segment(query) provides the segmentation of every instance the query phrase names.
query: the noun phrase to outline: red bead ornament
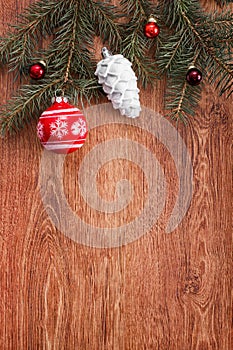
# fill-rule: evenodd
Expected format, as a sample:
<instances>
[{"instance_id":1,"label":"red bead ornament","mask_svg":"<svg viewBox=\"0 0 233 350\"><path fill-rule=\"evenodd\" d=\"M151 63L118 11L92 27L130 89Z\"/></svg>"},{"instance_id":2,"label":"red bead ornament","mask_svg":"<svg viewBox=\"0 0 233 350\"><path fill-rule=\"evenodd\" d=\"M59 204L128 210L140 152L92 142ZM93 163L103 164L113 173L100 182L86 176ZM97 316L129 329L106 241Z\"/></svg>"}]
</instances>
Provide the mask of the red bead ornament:
<instances>
[{"instance_id":1,"label":"red bead ornament","mask_svg":"<svg viewBox=\"0 0 233 350\"><path fill-rule=\"evenodd\" d=\"M202 79L202 75L201 71L196 68L197 67L191 66L193 67L190 67L187 73L186 78L187 82L192 86L194 86L199 85Z\"/></svg>"},{"instance_id":2,"label":"red bead ornament","mask_svg":"<svg viewBox=\"0 0 233 350\"><path fill-rule=\"evenodd\" d=\"M45 76L46 66L45 62L41 61L41 62L36 63L32 65L29 69L29 74L32 79L37 80L41 79Z\"/></svg>"},{"instance_id":3,"label":"red bead ornament","mask_svg":"<svg viewBox=\"0 0 233 350\"><path fill-rule=\"evenodd\" d=\"M158 25L156 20L152 17L150 17L147 24L145 25L144 29L144 33L147 38L151 38L152 39L158 36L160 32L160 29Z\"/></svg>"},{"instance_id":4,"label":"red bead ornament","mask_svg":"<svg viewBox=\"0 0 233 350\"><path fill-rule=\"evenodd\" d=\"M65 97L54 97L52 106L42 113L37 126L37 133L40 140L43 146L48 150L52 151L56 153L65 154L71 153L82 147L86 139L88 131L86 119L78 108L68 103L68 99Z\"/></svg>"}]
</instances>

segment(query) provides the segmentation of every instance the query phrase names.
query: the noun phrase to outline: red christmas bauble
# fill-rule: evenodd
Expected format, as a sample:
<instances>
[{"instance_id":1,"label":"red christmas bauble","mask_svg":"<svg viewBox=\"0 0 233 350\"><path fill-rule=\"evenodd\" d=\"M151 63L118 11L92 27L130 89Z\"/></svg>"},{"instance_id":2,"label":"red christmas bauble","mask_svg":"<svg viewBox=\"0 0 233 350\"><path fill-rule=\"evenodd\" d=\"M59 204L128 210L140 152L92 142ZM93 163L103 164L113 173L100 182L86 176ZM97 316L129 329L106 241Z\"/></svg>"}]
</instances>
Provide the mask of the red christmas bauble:
<instances>
[{"instance_id":1,"label":"red christmas bauble","mask_svg":"<svg viewBox=\"0 0 233 350\"><path fill-rule=\"evenodd\" d=\"M44 64L40 62L33 64L29 69L29 74L32 79L38 80L43 78L45 74L46 68L45 64Z\"/></svg>"},{"instance_id":2,"label":"red christmas bauble","mask_svg":"<svg viewBox=\"0 0 233 350\"><path fill-rule=\"evenodd\" d=\"M42 113L37 126L37 133L40 140L43 146L48 150L53 151L57 153L64 154L71 153L82 147L86 139L88 131L86 119L78 108L68 103L68 99L65 97L55 97L52 106Z\"/></svg>"},{"instance_id":3,"label":"red christmas bauble","mask_svg":"<svg viewBox=\"0 0 233 350\"><path fill-rule=\"evenodd\" d=\"M152 39L158 36L160 32L160 29L155 19L154 18L150 18L144 28L144 33L147 38L151 38Z\"/></svg>"},{"instance_id":4,"label":"red christmas bauble","mask_svg":"<svg viewBox=\"0 0 233 350\"><path fill-rule=\"evenodd\" d=\"M187 73L186 78L187 82L192 86L194 86L199 85L202 79L202 74L200 70L199 70L195 67L190 67Z\"/></svg>"}]
</instances>

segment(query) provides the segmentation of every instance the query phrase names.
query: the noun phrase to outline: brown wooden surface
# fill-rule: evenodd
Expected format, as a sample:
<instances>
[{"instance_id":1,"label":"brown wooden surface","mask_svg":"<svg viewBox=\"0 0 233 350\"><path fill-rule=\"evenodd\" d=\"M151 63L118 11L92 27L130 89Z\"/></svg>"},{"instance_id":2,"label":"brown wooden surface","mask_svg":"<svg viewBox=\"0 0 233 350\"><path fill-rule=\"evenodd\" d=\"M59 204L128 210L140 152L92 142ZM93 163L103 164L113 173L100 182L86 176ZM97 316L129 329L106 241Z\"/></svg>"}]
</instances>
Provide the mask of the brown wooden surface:
<instances>
[{"instance_id":1,"label":"brown wooden surface","mask_svg":"<svg viewBox=\"0 0 233 350\"><path fill-rule=\"evenodd\" d=\"M34 123L16 137L1 140L1 176L0 180L1 206L0 267L1 271L0 288L0 349L66 349L173 350L228 350L232 349L230 331L232 311L231 306L231 278L232 272L231 247L231 204L232 196L231 163L232 102L218 97L210 87L205 87L201 106L189 127L179 126L179 130L191 154L194 170L194 193L190 209L179 227L171 234L165 234L164 229L167 219L166 212L151 231L138 240L123 247L111 249L94 249L74 242L55 229L44 209L38 185L38 174L42 150L36 136ZM128 177L135 187L135 199L124 220L130 220L139 210L147 194L142 171L134 163L127 162L127 170L121 171L125 161L115 160L99 171L97 180L100 194L107 200L112 200L119 176ZM101 140L116 136L118 126L105 126L89 133L88 146L66 158L64 180L65 190L70 206L75 209L77 201L81 200L77 185L77 170L85 154ZM156 139L146 137L143 130L129 129L129 138L134 132L147 149L152 149L163 167L168 183L168 198L165 211L169 212L177 192L176 174L172 160ZM14 20L15 15L30 2L26 0L0 0L0 31L4 32L6 23ZM162 83L153 90L143 93L142 104L162 113L164 88ZM5 100L12 93L14 84L11 77L1 72L1 99ZM94 210L90 211L84 204L80 214L90 222L102 220ZM120 217L108 216L108 225L119 225ZM204 2L213 10L212 2ZM126 124L121 132L128 131Z\"/></svg>"}]
</instances>

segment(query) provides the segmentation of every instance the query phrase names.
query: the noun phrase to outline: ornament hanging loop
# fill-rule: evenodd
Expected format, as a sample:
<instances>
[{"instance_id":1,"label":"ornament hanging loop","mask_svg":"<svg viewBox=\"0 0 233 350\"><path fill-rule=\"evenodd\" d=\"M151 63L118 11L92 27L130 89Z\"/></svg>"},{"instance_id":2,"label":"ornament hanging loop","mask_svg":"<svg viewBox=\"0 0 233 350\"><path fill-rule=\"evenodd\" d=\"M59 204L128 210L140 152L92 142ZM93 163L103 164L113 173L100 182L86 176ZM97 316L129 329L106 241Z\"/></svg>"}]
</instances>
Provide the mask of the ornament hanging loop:
<instances>
[{"instance_id":1,"label":"ornament hanging loop","mask_svg":"<svg viewBox=\"0 0 233 350\"><path fill-rule=\"evenodd\" d=\"M60 96L64 97L64 90L62 89L59 89L55 90L55 97L62 97Z\"/></svg>"},{"instance_id":2,"label":"ornament hanging loop","mask_svg":"<svg viewBox=\"0 0 233 350\"><path fill-rule=\"evenodd\" d=\"M68 102L68 98L69 97L65 96L65 92L64 89L58 89L56 90L55 91L55 95L52 99L52 103L58 102L59 103L63 101L66 102Z\"/></svg>"},{"instance_id":3,"label":"ornament hanging loop","mask_svg":"<svg viewBox=\"0 0 233 350\"><path fill-rule=\"evenodd\" d=\"M105 47L103 47L101 51L102 52L102 56L103 58L107 58L112 56L112 53Z\"/></svg>"}]
</instances>

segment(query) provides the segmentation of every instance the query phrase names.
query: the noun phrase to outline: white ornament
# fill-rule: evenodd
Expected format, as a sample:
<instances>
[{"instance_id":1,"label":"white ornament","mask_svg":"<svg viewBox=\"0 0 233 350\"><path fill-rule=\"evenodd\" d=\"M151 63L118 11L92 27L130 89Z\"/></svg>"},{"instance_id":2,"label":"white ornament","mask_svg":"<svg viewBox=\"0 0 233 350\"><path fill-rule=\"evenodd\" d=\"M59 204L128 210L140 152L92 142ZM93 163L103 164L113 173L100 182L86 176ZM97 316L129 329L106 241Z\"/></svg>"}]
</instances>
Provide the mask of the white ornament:
<instances>
[{"instance_id":1,"label":"white ornament","mask_svg":"<svg viewBox=\"0 0 233 350\"><path fill-rule=\"evenodd\" d=\"M97 68L95 73L98 77L99 84L102 84L104 92L107 93L107 97L112 102L114 109L119 109L121 115L125 115L128 117L134 118L139 116L141 110L139 98L139 91L140 91L137 87L137 78L132 68L132 63L121 54L113 55L106 48L102 48L102 54L104 58L97 64Z\"/></svg>"}]
</instances>

